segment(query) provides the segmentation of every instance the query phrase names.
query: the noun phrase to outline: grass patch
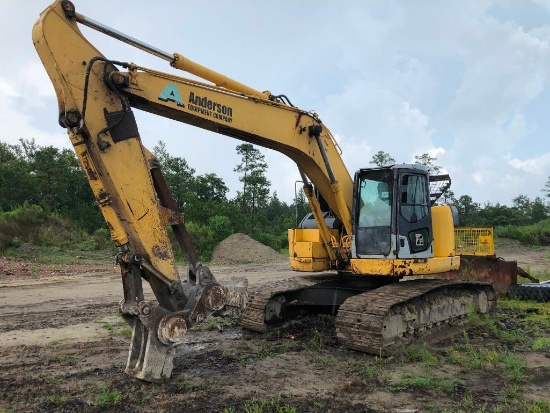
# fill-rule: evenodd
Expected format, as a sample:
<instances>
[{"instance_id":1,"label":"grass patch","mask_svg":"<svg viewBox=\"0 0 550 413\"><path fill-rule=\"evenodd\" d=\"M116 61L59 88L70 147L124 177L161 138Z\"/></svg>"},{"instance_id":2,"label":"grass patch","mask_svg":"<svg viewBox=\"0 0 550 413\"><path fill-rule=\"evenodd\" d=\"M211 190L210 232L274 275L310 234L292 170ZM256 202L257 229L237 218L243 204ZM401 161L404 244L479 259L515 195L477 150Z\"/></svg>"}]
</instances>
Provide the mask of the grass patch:
<instances>
[{"instance_id":1,"label":"grass patch","mask_svg":"<svg viewBox=\"0 0 550 413\"><path fill-rule=\"evenodd\" d=\"M62 383L62 380L60 378L51 376L47 376L49 377L45 377L44 380L45 383L53 385L58 386Z\"/></svg>"},{"instance_id":2,"label":"grass patch","mask_svg":"<svg viewBox=\"0 0 550 413\"><path fill-rule=\"evenodd\" d=\"M502 402L507 405L516 406L521 403L522 397L523 399L524 389L521 385L515 384L509 384L504 387L502 394Z\"/></svg>"},{"instance_id":3,"label":"grass patch","mask_svg":"<svg viewBox=\"0 0 550 413\"><path fill-rule=\"evenodd\" d=\"M123 336L127 338L131 338L133 333L133 331L132 327L128 326L124 327L123 327L121 331Z\"/></svg>"},{"instance_id":4,"label":"grass patch","mask_svg":"<svg viewBox=\"0 0 550 413\"><path fill-rule=\"evenodd\" d=\"M212 316L207 318L204 322L197 324L192 327L192 331L208 331L215 330L220 328L233 326L235 325L234 321L229 318L225 317L220 317Z\"/></svg>"},{"instance_id":5,"label":"grass patch","mask_svg":"<svg viewBox=\"0 0 550 413\"><path fill-rule=\"evenodd\" d=\"M191 391L195 389L195 385L194 387L188 380L187 377L183 374L181 374L178 381L178 387L181 391L186 392L187 392Z\"/></svg>"},{"instance_id":6,"label":"grass patch","mask_svg":"<svg viewBox=\"0 0 550 413\"><path fill-rule=\"evenodd\" d=\"M91 251L86 251L84 255L81 250L74 249L72 245L67 247L45 246L39 246L26 243L22 243L19 248L9 248L2 252L2 256L11 258L18 259L37 264L52 265L87 264L104 264L113 261L114 249Z\"/></svg>"},{"instance_id":7,"label":"grass patch","mask_svg":"<svg viewBox=\"0 0 550 413\"><path fill-rule=\"evenodd\" d=\"M544 331L550 334L550 306L546 303L541 303L512 299L501 299L498 303L499 308L507 312L519 326L523 330L528 333L531 332L539 333Z\"/></svg>"},{"instance_id":8,"label":"grass patch","mask_svg":"<svg viewBox=\"0 0 550 413\"><path fill-rule=\"evenodd\" d=\"M277 395L270 399L257 399L246 402L244 406L244 412L247 413L297 413L297 409L295 407L288 405L283 402L283 396Z\"/></svg>"},{"instance_id":9,"label":"grass patch","mask_svg":"<svg viewBox=\"0 0 550 413\"><path fill-rule=\"evenodd\" d=\"M535 351L550 351L550 338L548 337L537 337L533 342L532 349Z\"/></svg>"},{"instance_id":10,"label":"grass patch","mask_svg":"<svg viewBox=\"0 0 550 413\"><path fill-rule=\"evenodd\" d=\"M324 367L332 367L336 365L338 360L334 357L330 356L316 356L313 361L317 366Z\"/></svg>"},{"instance_id":11,"label":"grass patch","mask_svg":"<svg viewBox=\"0 0 550 413\"><path fill-rule=\"evenodd\" d=\"M109 331L113 331L114 329L114 327L111 323L107 322L101 322L101 327Z\"/></svg>"},{"instance_id":12,"label":"grass patch","mask_svg":"<svg viewBox=\"0 0 550 413\"><path fill-rule=\"evenodd\" d=\"M404 362L423 362L431 366L439 365L439 359L429 351L426 342L422 345L414 345L408 346L403 354L403 358Z\"/></svg>"},{"instance_id":13,"label":"grass patch","mask_svg":"<svg viewBox=\"0 0 550 413\"><path fill-rule=\"evenodd\" d=\"M414 377L405 377L393 382L388 385L388 390L393 393L408 390L433 390L443 394L451 394L457 385L456 381L445 378L437 378L421 376L416 376Z\"/></svg>"},{"instance_id":14,"label":"grass patch","mask_svg":"<svg viewBox=\"0 0 550 413\"><path fill-rule=\"evenodd\" d=\"M69 355L59 355L56 357L57 361L60 365L67 366L73 366L77 364L77 357L74 355L67 354Z\"/></svg>"},{"instance_id":15,"label":"grass patch","mask_svg":"<svg viewBox=\"0 0 550 413\"><path fill-rule=\"evenodd\" d=\"M260 343L259 348L257 354L259 359L263 359L265 358L274 356L276 354L271 347L269 342L262 340Z\"/></svg>"},{"instance_id":16,"label":"grass patch","mask_svg":"<svg viewBox=\"0 0 550 413\"><path fill-rule=\"evenodd\" d=\"M310 339L305 344L306 348L312 351L318 351L322 349L324 345L325 341L324 337L321 333L320 331L315 328L312 333L312 335Z\"/></svg>"},{"instance_id":17,"label":"grass patch","mask_svg":"<svg viewBox=\"0 0 550 413\"><path fill-rule=\"evenodd\" d=\"M98 405L101 406L106 406L110 405L115 406L121 404L125 397L121 391L115 390L114 391L104 390L100 395Z\"/></svg>"},{"instance_id":18,"label":"grass patch","mask_svg":"<svg viewBox=\"0 0 550 413\"><path fill-rule=\"evenodd\" d=\"M545 413L550 412L550 400L536 400L532 402L525 403L525 411L528 413Z\"/></svg>"},{"instance_id":19,"label":"grass patch","mask_svg":"<svg viewBox=\"0 0 550 413\"><path fill-rule=\"evenodd\" d=\"M525 360L521 357L498 345L481 347L472 345L466 333L464 333L464 344L455 344L448 347L446 351L446 358L449 363L459 365L465 370L472 370L495 371L499 372L507 377L509 382L512 386L518 386L526 381L524 370L525 366ZM509 396L504 398L511 398Z\"/></svg>"},{"instance_id":20,"label":"grass patch","mask_svg":"<svg viewBox=\"0 0 550 413\"><path fill-rule=\"evenodd\" d=\"M361 380L364 384L378 380L380 376L380 371L381 365L376 363L372 363L371 361L365 361L351 364L348 368L351 372L356 373L360 376Z\"/></svg>"},{"instance_id":21,"label":"grass patch","mask_svg":"<svg viewBox=\"0 0 550 413\"><path fill-rule=\"evenodd\" d=\"M48 403L55 406L59 406L63 404L67 401L67 397L64 395L50 395L52 396L48 396L47 399Z\"/></svg>"}]
</instances>

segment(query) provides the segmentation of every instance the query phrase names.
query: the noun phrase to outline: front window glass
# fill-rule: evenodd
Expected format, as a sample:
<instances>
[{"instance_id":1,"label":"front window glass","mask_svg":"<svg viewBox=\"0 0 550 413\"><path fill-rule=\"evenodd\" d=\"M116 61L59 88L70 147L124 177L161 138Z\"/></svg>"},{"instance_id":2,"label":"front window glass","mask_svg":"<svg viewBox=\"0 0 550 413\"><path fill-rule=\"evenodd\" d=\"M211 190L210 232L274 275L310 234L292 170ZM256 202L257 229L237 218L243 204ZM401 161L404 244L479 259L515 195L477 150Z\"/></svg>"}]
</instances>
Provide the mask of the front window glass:
<instances>
[{"instance_id":1,"label":"front window glass","mask_svg":"<svg viewBox=\"0 0 550 413\"><path fill-rule=\"evenodd\" d=\"M429 214L429 197L427 189L427 183L426 176L422 175L403 175L401 185L401 202L400 215L406 220L411 223L419 221Z\"/></svg>"},{"instance_id":2,"label":"front window glass","mask_svg":"<svg viewBox=\"0 0 550 413\"><path fill-rule=\"evenodd\" d=\"M358 257L369 256L386 256L390 254L391 250L392 201L393 181L393 171L389 170L374 170L365 172L360 176L358 196L359 207L355 237L355 246Z\"/></svg>"},{"instance_id":3,"label":"front window glass","mask_svg":"<svg viewBox=\"0 0 550 413\"><path fill-rule=\"evenodd\" d=\"M391 174L386 171L373 171L361 177L360 188L360 208L358 222L358 226L363 227L370 227L391 226L391 203L392 205Z\"/></svg>"}]
</instances>

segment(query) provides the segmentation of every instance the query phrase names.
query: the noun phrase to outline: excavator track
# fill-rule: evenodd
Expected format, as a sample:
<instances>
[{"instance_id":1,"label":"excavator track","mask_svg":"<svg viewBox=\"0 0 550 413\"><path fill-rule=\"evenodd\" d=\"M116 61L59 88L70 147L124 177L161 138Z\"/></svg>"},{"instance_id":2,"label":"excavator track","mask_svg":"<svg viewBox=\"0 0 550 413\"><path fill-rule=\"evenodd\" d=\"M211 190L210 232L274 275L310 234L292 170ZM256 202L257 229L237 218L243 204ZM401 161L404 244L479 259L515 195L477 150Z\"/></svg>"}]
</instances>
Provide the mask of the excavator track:
<instances>
[{"instance_id":1,"label":"excavator track","mask_svg":"<svg viewBox=\"0 0 550 413\"><path fill-rule=\"evenodd\" d=\"M353 349L382 356L399 353L403 346L411 344L420 339L435 338L444 334L444 330L464 322L469 312L490 313L496 309L496 294L489 284L478 282L438 280L425 279L394 283L348 298L340 307L336 321L337 338L346 346Z\"/></svg>"},{"instance_id":2,"label":"excavator track","mask_svg":"<svg viewBox=\"0 0 550 413\"><path fill-rule=\"evenodd\" d=\"M246 306L242 313L240 324L246 329L258 332L266 332L268 328L266 324L266 320L275 319L284 319L284 315L279 313L282 305L286 302L286 296L291 294L296 293L326 281L326 278L315 276L301 276L288 279L280 280L258 285L250 286L247 293L248 294Z\"/></svg>"}]
</instances>

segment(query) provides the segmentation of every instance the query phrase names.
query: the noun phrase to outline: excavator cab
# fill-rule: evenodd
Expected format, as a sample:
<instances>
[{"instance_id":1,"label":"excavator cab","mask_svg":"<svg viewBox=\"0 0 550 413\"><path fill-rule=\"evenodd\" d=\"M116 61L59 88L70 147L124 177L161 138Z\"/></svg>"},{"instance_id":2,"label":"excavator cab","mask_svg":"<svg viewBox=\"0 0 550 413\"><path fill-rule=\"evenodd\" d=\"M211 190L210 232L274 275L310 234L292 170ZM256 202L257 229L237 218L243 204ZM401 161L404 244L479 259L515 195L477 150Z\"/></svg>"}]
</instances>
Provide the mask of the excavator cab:
<instances>
[{"instance_id":1,"label":"excavator cab","mask_svg":"<svg viewBox=\"0 0 550 413\"><path fill-rule=\"evenodd\" d=\"M356 207L353 215L352 258L375 258L408 259L429 258L433 256L433 236L430 203L428 169L422 166L404 164L381 168L361 169L355 173L354 203Z\"/></svg>"},{"instance_id":2,"label":"excavator cab","mask_svg":"<svg viewBox=\"0 0 550 413\"><path fill-rule=\"evenodd\" d=\"M299 271L319 271L334 269L359 275L397 276L433 274L457 270L460 265L460 258L455 254L454 237L454 218L452 208L446 205L434 206L435 202L444 190L432 195L433 177L440 186L450 186L450 179L430 176L427 167L417 164L401 164L384 167L359 169L354 175L353 204L351 216L351 236L347 237L342 226L336 228L324 220L330 238L331 246L342 262L347 258L349 264L343 268L335 266L328 255L320 227L312 226L289 230L290 259L292 268Z\"/></svg>"}]
</instances>

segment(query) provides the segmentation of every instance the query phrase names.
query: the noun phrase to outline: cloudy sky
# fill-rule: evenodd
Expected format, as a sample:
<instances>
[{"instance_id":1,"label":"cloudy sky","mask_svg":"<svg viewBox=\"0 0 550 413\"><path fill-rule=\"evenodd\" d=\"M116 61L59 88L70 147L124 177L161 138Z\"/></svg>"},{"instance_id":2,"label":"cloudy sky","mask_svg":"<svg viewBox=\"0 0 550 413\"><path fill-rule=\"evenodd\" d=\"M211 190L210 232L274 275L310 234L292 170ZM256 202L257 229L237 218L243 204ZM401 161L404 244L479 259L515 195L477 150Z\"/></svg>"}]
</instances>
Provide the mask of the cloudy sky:
<instances>
[{"instance_id":1,"label":"cloudy sky","mask_svg":"<svg viewBox=\"0 0 550 413\"><path fill-rule=\"evenodd\" d=\"M338 140L350 173L369 164L373 154L380 150L390 153L398 162L413 162L414 156L427 152L437 157L436 163L452 176L455 195L471 194L475 201L509 204L516 195L538 196L550 174L550 0L393 1L353 0L340 2L324 0L226 0L131 2L116 0L76 0L76 11L168 52L177 52L254 88L287 95L296 107L316 111ZM58 126L54 90L32 45L31 32L34 21L50 1L36 0L0 0L0 53L0 142L17 143L19 138L33 138L41 145L71 147L64 130ZM233 197L240 186L234 167L241 161L234 148L241 142L137 111L138 124L143 141L151 149L160 140L164 141L172 155L185 158L198 174L213 172L224 179ZM175 73L165 62L83 27L82 31L106 57ZM293 163L278 153L262 149L269 166L268 177L279 197L290 203L299 176Z\"/></svg>"}]
</instances>

